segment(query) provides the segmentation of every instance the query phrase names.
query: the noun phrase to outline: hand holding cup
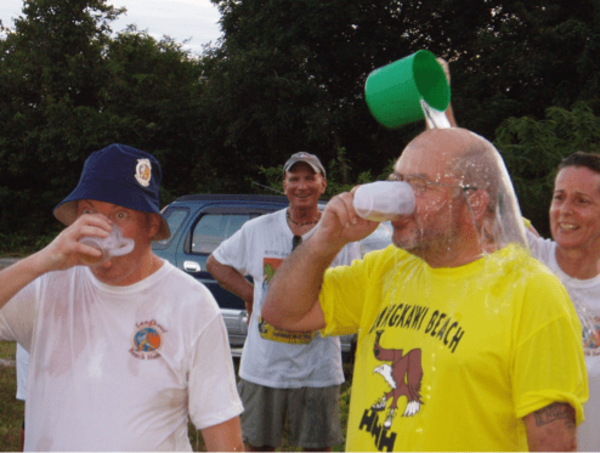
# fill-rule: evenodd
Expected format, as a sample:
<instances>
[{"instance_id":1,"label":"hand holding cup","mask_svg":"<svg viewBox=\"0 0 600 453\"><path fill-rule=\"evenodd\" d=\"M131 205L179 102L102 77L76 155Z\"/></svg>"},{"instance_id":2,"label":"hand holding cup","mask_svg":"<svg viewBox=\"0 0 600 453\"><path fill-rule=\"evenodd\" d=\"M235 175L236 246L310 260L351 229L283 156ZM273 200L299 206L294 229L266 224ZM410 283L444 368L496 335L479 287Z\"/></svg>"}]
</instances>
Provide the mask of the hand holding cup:
<instances>
[{"instance_id":1,"label":"hand holding cup","mask_svg":"<svg viewBox=\"0 0 600 453\"><path fill-rule=\"evenodd\" d=\"M81 260L87 265L91 267L99 266L113 257L126 255L132 251L135 245L134 239L124 238L121 230L117 224L113 224L110 234L105 238L94 236L87 236L80 239L80 243L96 248L102 252L101 256L94 256L87 254L80 254Z\"/></svg>"}]
</instances>

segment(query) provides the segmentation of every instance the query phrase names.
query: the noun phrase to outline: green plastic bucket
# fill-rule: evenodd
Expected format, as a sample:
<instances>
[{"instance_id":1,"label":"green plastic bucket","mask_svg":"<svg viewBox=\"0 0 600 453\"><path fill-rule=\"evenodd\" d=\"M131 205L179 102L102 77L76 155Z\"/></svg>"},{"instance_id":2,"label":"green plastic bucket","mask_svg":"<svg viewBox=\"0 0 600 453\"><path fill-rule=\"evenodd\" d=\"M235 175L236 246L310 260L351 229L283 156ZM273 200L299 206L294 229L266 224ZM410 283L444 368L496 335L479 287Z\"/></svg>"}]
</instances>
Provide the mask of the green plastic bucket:
<instances>
[{"instance_id":1,"label":"green plastic bucket","mask_svg":"<svg viewBox=\"0 0 600 453\"><path fill-rule=\"evenodd\" d=\"M450 88L443 69L436 59L434 54L426 50L420 50L413 54L371 72L365 84L365 99L372 114L378 122L388 128L393 129L408 123L424 119L424 113L421 106L421 99L425 100L432 108L441 111L446 111L450 102Z\"/></svg>"}]
</instances>

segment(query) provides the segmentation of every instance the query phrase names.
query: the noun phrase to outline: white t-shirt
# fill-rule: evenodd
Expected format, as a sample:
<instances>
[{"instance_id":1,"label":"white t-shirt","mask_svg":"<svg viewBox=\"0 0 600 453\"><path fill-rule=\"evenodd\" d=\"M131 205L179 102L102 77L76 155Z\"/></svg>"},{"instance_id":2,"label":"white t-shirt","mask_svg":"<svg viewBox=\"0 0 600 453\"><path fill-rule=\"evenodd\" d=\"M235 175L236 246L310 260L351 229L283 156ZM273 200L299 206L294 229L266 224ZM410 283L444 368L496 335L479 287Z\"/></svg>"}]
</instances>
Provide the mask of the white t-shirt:
<instances>
[{"instance_id":1,"label":"white t-shirt","mask_svg":"<svg viewBox=\"0 0 600 453\"><path fill-rule=\"evenodd\" d=\"M585 420L577 429L578 451L600 451L600 274L592 279L580 280L569 276L561 270L556 260L556 244L553 240L536 237L531 231L526 232L532 255L549 267L561 281L567 290L581 321L583 329L583 342L589 389L589 401L584 405Z\"/></svg>"},{"instance_id":2,"label":"white t-shirt","mask_svg":"<svg viewBox=\"0 0 600 453\"><path fill-rule=\"evenodd\" d=\"M26 416L26 450L111 451L191 450L188 434L188 416L199 430L228 420L242 413L225 327L217 305L211 294L203 285L165 261L158 271L138 283L123 287L109 286L98 281L87 267L79 266L63 271L48 273L24 288L0 311L0 338L19 342L30 351L30 362Z\"/></svg>"},{"instance_id":3,"label":"white t-shirt","mask_svg":"<svg viewBox=\"0 0 600 453\"><path fill-rule=\"evenodd\" d=\"M16 399L23 401L25 401L26 397L27 382L29 362L29 354L21 345L17 343L16 352L16 366L17 384L17 388Z\"/></svg>"},{"instance_id":4,"label":"white t-shirt","mask_svg":"<svg viewBox=\"0 0 600 453\"><path fill-rule=\"evenodd\" d=\"M270 280L279 266L292 250L294 235L288 226L285 209L246 222L239 231L222 243L212 255L219 263L235 268L243 275L251 275L254 280L254 304L247 337L242 354L239 375L245 380L268 387L279 388L323 387L344 383L344 378L341 360L341 349L338 337L321 337L318 332L311 334L291 334L277 330L261 319L260 314ZM346 245L331 265L351 264L352 259L360 259L360 249L357 242ZM314 228L302 237L304 241L314 233Z\"/></svg>"}]
</instances>

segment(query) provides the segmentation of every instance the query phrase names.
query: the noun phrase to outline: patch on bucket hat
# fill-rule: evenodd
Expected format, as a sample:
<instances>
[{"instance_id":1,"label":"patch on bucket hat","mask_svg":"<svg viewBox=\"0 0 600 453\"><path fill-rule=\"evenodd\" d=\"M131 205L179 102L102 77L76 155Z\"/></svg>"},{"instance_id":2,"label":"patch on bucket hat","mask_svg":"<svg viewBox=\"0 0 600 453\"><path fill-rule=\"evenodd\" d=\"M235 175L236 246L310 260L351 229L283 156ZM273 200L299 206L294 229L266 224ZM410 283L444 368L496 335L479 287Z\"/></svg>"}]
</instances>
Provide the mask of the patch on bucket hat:
<instances>
[{"instance_id":1,"label":"patch on bucket hat","mask_svg":"<svg viewBox=\"0 0 600 453\"><path fill-rule=\"evenodd\" d=\"M136 168L136 172L135 177L138 183L144 187L148 187L150 183L151 177L151 165L149 159L139 159Z\"/></svg>"},{"instance_id":2,"label":"patch on bucket hat","mask_svg":"<svg viewBox=\"0 0 600 453\"><path fill-rule=\"evenodd\" d=\"M162 240L170 237L170 231L167 223L160 213L159 204L159 187L162 177L161 167L157 159L150 154L130 146L119 144L113 144L93 153L86 159L78 185L53 211L56 218L66 225L72 224L77 217L77 201L86 199L106 202L143 212L158 214L161 220L159 232L152 240Z\"/></svg>"}]
</instances>

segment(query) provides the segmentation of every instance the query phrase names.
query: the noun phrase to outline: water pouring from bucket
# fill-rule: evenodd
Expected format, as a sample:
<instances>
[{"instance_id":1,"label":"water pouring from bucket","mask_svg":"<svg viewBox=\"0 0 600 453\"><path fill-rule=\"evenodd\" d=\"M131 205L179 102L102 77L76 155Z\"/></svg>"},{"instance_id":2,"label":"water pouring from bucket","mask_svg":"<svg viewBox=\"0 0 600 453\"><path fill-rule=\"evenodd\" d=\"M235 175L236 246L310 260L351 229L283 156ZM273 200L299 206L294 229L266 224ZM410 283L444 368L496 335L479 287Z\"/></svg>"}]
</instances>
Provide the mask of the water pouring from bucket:
<instances>
[{"instance_id":1,"label":"water pouring from bucket","mask_svg":"<svg viewBox=\"0 0 600 453\"><path fill-rule=\"evenodd\" d=\"M394 129L409 123L425 119L430 128L448 128L452 126L444 113L450 103L450 86L445 72L433 53L426 50L420 50L415 53L371 72L365 84L365 98L371 113L378 122L389 129Z\"/></svg>"}]
</instances>

